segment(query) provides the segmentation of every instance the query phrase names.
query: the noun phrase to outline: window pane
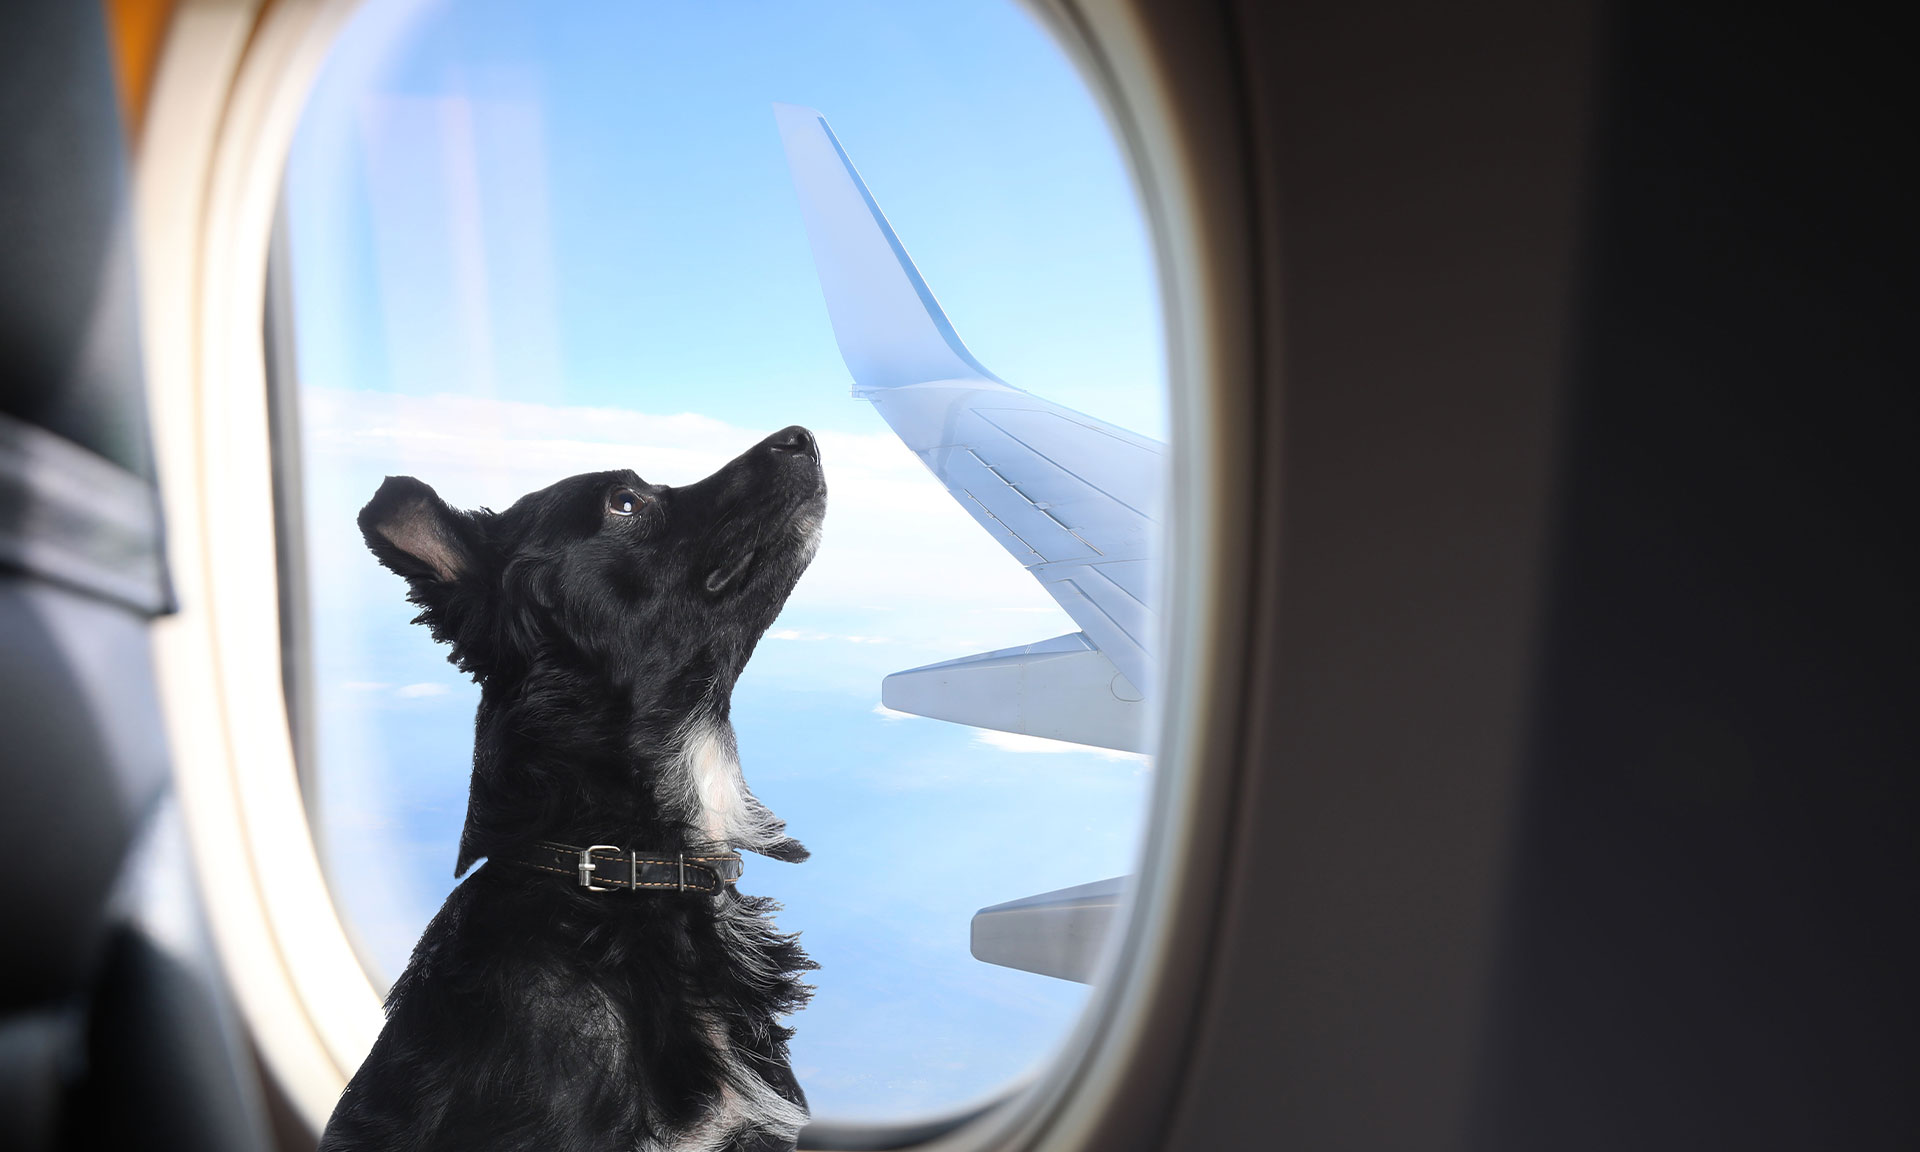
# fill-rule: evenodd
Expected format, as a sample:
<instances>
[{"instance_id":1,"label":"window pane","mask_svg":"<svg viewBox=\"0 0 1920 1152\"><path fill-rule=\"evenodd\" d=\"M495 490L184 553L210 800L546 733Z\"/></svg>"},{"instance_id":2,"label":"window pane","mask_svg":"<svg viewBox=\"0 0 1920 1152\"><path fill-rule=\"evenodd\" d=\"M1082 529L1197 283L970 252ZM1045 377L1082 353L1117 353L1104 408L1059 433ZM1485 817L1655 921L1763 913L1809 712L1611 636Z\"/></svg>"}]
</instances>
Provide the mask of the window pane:
<instances>
[{"instance_id":1,"label":"window pane","mask_svg":"<svg viewBox=\"0 0 1920 1152\"><path fill-rule=\"evenodd\" d=\"M1083 627L942 485L868 402L853 398L772 105L800 102L820 109L970 352L1011 384L1153 440L1165 440L1163 353L1146 231L1114 140L1078 77L1049 37L1018 7L1002 4L415 3L369 0L340 38L306 109L288 168L286 189L312 585L316 827L335 894L378 982L389 983L449 889L464 812L477 690L451 667L360 539L354 516L386 474L418 475L457 507L504 507L521 494L580 471L632 467L653 483L692 483L777 428L803 423L818 435L831 496L820 553L737 685L732 712L747 782L814 854L801 866L750 857L742 890L777 897L819 968L814 1003L792 1019L794 1064L817 1116L872 1120L940 1112L1006 1087L1047 1058L1086 1001L1087 986L974 959L968 925L982 907L1131 873L1142 834L1149 767L1141 756L886 710L880 684L892 672L1076 633Z\"/></svg>"}]
</instances>

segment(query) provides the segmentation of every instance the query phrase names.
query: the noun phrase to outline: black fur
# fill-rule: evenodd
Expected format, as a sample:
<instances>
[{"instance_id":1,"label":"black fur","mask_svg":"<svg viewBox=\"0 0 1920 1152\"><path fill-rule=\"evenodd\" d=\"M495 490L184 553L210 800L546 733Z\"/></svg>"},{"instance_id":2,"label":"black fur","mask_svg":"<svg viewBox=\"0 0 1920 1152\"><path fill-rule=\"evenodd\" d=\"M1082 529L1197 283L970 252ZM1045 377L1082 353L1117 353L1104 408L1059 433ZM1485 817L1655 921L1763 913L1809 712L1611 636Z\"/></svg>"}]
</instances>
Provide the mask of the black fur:
<instances>
[{"instance_id":1,"label":"black fur","mask_svg":"<svg viewBox=\"0 0 1920 1152\"><path fill-rule=\"evenodd\" d=\"M683 752L690 733L730 756L729 696L739 673L811 558L826 497L816 449L806 430L792 427L765 440L698 484L676 489L648 484L629 471L579 475L522 498L502 513L454 511L420 480L390 476L358 518L370 549L407 582L421 621L481 686L469 807L456 872L493 857L460 884L426 930L387 1002L387 1023L370 1056L349 1084L320 1143L324 1152L354 1149L539 1150L550 1152L707 1148L754 1152L789 1149L805 1100L789 1069L783 1015L801 1007L811 990L796 977L813 966L793 939L773 930L771 900L750 897L582 891L569 880L498 859L536 840L670 852L741 846L795 862L808 854L740 783L730 825L695 790ZM773 1089L756 1112L746 1075Z\"/></svg>"}]
</instances>

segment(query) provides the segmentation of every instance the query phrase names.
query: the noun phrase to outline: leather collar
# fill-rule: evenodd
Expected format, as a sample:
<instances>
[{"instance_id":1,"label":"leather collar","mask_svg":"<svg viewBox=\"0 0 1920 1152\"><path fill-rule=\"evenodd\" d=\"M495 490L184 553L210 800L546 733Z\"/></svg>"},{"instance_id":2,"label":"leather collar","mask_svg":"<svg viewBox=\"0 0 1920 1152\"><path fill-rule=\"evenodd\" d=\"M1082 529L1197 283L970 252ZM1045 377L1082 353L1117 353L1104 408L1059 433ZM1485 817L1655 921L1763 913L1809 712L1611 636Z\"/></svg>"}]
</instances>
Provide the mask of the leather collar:
<instances>
[{"instance_id":1,"label":"leather collar","mask_svg":"<svg viewBox=\"0 0 1920 1152\"><path fill-rule=\"evenodd\" d=\"M738 879L743 871L743 860L737 852L709 853L699 855L648 853L605 844L577 847L548 841L503 856L508 862L571 877L578 887L591 891L643 891L716 895Z\"/></svg>"}]
</instances>

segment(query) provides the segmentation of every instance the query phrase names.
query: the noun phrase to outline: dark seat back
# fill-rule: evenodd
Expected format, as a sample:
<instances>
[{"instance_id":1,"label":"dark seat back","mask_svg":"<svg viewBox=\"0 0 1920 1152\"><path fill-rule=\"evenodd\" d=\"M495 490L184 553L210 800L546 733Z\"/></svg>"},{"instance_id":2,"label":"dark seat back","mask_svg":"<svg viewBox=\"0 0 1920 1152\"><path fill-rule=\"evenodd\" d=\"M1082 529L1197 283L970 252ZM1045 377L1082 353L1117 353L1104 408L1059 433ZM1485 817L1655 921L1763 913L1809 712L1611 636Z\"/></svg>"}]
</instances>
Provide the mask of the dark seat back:
<instances>
[{"instance_id":1,"label":"dark seat back","mask_svg":"<svg viewBox=\"0 0 1920 1152\"><path fill-rule=\"evenodd\" d=\"M0 1146L12 1150L105 1147L234 1150L266 1147L257 1080L209 946L170 772L151 660L148 624L170 604L143 401L125 157L99 4L32 0L0 6L0 892L7 927L0 934Z\"/></svg>"}]
</instances>

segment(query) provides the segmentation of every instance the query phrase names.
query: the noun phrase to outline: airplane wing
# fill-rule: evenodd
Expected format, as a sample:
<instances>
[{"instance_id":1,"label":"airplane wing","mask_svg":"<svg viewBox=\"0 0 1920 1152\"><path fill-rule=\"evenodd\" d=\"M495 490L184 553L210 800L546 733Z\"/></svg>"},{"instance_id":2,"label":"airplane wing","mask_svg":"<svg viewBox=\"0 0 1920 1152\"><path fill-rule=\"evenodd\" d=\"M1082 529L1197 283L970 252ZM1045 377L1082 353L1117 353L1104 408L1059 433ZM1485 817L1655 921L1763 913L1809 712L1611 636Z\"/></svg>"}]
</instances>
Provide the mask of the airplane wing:
<instances>
[{"instance_id":1,"label":"airplane wing","mask_svg":"<svg viewBox=\"0 0 1920 1152\"><path fill-rule=\"evenodd\" d=\"M1040 583L1082 631L1055 639L896 673L882 683L882 700L890 708L982 727L1136 751L1148 751L1146 698L1155 688L1153 561L1163 482L1165 445L1011 386L989 372L963 344L824 118L814 109L777 103L775 111L836 339L854 382L853 395L868 400L970 515Z\"/></svg>"},{"instance_id":2,"label":"airplane wing","mask_svg":"<svg viewBox=\"0 0 1920 1152\"><path fill-rule=\"evenodd\" d=\"M970 923L970 953L980 961L1080 983L1092 983L1124 912L1133 878L1117 877L997 904L977 911Z\"/></svg>"}]
</instances>

